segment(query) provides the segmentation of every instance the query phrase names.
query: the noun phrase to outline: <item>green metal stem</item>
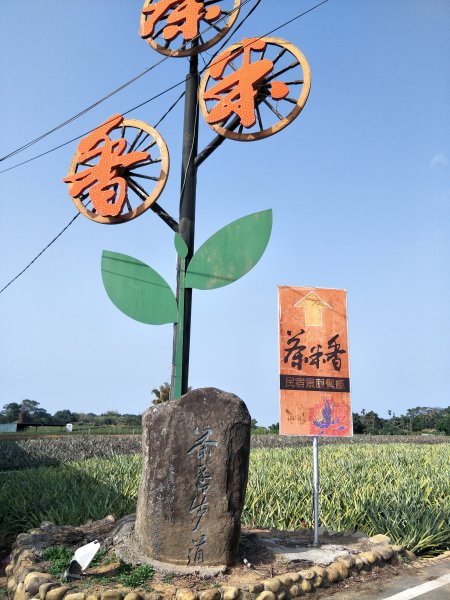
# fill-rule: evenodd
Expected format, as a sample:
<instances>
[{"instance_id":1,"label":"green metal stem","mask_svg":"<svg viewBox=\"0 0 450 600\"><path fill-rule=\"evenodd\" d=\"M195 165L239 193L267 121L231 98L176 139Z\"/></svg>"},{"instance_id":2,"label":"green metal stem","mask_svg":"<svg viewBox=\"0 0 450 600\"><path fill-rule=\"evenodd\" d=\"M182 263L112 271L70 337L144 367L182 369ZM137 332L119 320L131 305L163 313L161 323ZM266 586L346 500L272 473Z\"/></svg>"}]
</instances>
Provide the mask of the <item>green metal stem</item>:
<instances>
[{"instance_id":1,"label":"green metal stem","mask_svg":"<svg viewBox=\"0 0 450 600\"><path fill-rule=\"evenodd\" d=\"M183 359L184 327L184 322L185 304L184 300L186 269L186 259L180 257L179 278L179 291L178 326L176 339L174 373L173 378L173 399L179 398L182 394L182 381Z\"/></svg>"}]
</instances>

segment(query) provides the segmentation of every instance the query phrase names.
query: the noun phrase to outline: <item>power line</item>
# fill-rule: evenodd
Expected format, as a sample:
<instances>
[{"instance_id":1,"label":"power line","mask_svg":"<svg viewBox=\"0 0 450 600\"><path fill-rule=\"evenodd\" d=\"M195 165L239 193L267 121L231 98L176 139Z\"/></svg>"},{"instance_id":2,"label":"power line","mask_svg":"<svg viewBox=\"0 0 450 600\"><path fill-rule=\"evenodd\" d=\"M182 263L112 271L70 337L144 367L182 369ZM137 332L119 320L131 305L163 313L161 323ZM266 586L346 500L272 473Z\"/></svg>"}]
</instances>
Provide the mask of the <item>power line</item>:
<instances>
[{"instance_id":1,"label":"power line","mask_svg":"<svg viewBox=\"0 0 450 600\"><path fill-rule=\"evenodd\" d=\"M81 214L78 212L60 232L27 264L25 268L21 271L0 290L0 295L15 281L30 268L35 261L63 234ZM330 0L323 0L322 2L292 18L268 32L261 37L267 36L290 24L305 15L329 1ZM62 147L82 137L93 130L92 130L58 146L48 151L0 172L1 173L19 166ZM183 82L179 82L169 88L146 101L123 113L124 115L138 108L154 99L179 86ZM175 107L185 94L184 90L182 93L156 123L155 127L161 123ZM258 6L261 0L257 0L257 4L250 11L236 28L236 30L240 28L243 23ZM202 72L207 69L206 64ZM246 4L249 0L245 0ZM222 49L224 45L218 50Z\"/></svg>"},{"instance_id":2,"label":"power line","mask_svg":"<svg viewBox=\"0 0 450 600\"><path fill-rule=\"evenodd\" d=\"M169 58L173 57L177 50L173 50L158 61L117 88L73 116L32 140L0 158L0 163L27 149L58 130L71 123L113 96L127 87L145 75L164 62ZM240 7L234 8L226 15L220 18L195 37L192 41L197 40L213 27L228 17L234 12L253 0L244 0ZM25 161L16 165L18 166L29 161ZM0 171L0 173L10 170L6 168L4 171ZM45 155L43 153L36 158ZM57 149L63 146L58 146Z\"/></svg>"},{"instance_id":3,"label":"power line","mask_svg":"<svg viewBox=\"0 0 450 600\"><path fill-rule=\"evenodd\" d=\"M0 174L4 173L17 168L35 160L49 154L78 140L82 138L95 130L97 128L93 128L81 134L46 151L34 156L29 159L23 161L0 171ZM180 81L161 92L122 113L123 116L139 108L160 97L170 91L174 89L184 83L184 79Z\"/></svg>"},{"instance_id":4,"label":"power line","mask_svg":"<svg viewBox=\"0 0 450 600\"><path fill-rule=\"evenodd\" d=\"M80 215L79 211L71 220L41 251L34 257L32 261L30 261L24 269L20 272L7 284L0 290L0 295L4 291L16 280L29 269L34 262L63 234L70 226Z\"/></svg>"},{"instance_id":5,"label":"power line","mask_svg":"<svg viewBox=\"0 0 450 600\"><path fill-rule=\"evenodd\" d=\"M92 132L96 128L94 128L79 135L48 150L0 171L0 175L7 172L27 164L54 152L78 140ZM183 84L186 81L183 79L162 91L122 113L122 115L126 115L151 102ZM304 16L330 0L323 0L320 3L299 14L257 38L260 39L271 34L276 32ZM260 1L259 0L255 6L237 27L229 37L235 33L235 32L257 7ZM160 64L171 56L167 56L154 65L155 66ZM244 0L240 7L244 6L252 0ZM199 74L203 73L207 69L206 65ZM60 127L56 127L51 131L55 131ZM224 45L223 43L219 50L220 51ZM66 123L70 122L74 119L70 119ZM155 68L150 66L149 70ZM11 156L14 152L7 155ZM46 134L40 137L45 137ZM26 146L29 147L31 143ZM80 115L85 113L79 113ZM211 59L210 64L213 59Z\"/></svg>"}]
</instances>

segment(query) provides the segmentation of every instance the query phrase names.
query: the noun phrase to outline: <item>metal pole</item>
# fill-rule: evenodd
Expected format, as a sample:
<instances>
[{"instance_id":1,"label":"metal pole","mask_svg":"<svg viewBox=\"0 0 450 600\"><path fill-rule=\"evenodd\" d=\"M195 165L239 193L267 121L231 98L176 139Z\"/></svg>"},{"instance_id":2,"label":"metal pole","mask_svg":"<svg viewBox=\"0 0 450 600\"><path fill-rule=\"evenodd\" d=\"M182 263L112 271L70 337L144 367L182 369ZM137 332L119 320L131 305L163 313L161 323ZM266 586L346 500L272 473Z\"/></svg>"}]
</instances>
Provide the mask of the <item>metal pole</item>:
<instances>
[{"instance_id":1,"label":"metal pole","mask_svg":"<svg viewBox=\"0 0 450 600\"><path fill-rule=\"evenodd\" d=\"M319 546L319 477L319 458L318 451L319 441L318 437L314 437L313 440L313 501L314 523L314 535L313 546Z\"/></svg>"},{"instance_id":2,"label":"metal pole","mask_svg":"<svg viewBox=\"0 0 450 600\"><path fill-rule=\"evenodd\" d=\"M174 325L174 334L171 397L176 398L187 392L188 386L189 357L192 301L192 289L184 288L184 277L185 271L194 252L195 215L196 195L196 183L197 169L195 163L198 146L198 88L199 84L198 61L198 55L193 55L190 59L190 71L186 78L185 91L185 101L182 160L179 233L187 244L188 252L186 259L178 259L177 266L177 300L179 308L179 322Z\"/></svg>"}]
</instances>

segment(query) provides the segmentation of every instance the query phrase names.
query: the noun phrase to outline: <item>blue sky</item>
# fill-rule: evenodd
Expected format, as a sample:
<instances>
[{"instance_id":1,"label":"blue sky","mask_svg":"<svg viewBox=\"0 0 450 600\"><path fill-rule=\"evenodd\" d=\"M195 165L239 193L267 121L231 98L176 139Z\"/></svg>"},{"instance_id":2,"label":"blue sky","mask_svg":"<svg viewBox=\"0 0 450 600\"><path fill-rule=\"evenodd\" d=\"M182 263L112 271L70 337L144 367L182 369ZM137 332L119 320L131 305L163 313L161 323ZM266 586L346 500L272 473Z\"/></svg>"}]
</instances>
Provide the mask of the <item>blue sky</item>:
<instances>
[{"instance_id":1,"label":"blue sky","mask_svg":"<svg viewBox=\"0 0 450 600\"><path fill-rule=\"evenodd\" d=\"M208 292L194 292L190 383L193 387L214 386L240 395L260 424L278 422L278 350L277 285L342 288L348 291L349 340L353 411L374 409L384 417L389 409L400 415L412 406L449 406L449 328L450 94L450 4L445 0L332 0L275 34L297 45L308 59L312 74L311 94L303 112L286 130L254 144L226 141L202 166L198 174L196 247L229 222L258 210L274 209L273 233L265 254L253 271L231 286ZM132 222L116 226L98 225L81 216L35 264L0 296L0 406L31 397L52 413L65 407L82 412L143 412L151 402L151 389L171 378L172 325L146 326L127 318L111 304L101 284L100 259L103 248L131 255L151 265L175 287L175 256L172 233L150 210ZM2 0L0 7L1 115L0 153L1 157L82 110L161 58L138 34L141 1L104 0L71 2ZM76 148L75 142L44 157L1 174L0 288L19 272L77 213L63 181ZM121 113L185 78L187 59L170 59L83 117L15 157L0 163L2 170L94 128L114 113ZM259 36L317 3L308 0L264 0L232 40ZM176 217L179 197L183 107L181 102L159 128L171 154L171 174L159 203ZM181 92L182 86L128 115L154 124ZM202 120L199 147L203 148L215 135ZM253 0L242 9L242 16L254 5Z\"/></svg>"}]
</instances>

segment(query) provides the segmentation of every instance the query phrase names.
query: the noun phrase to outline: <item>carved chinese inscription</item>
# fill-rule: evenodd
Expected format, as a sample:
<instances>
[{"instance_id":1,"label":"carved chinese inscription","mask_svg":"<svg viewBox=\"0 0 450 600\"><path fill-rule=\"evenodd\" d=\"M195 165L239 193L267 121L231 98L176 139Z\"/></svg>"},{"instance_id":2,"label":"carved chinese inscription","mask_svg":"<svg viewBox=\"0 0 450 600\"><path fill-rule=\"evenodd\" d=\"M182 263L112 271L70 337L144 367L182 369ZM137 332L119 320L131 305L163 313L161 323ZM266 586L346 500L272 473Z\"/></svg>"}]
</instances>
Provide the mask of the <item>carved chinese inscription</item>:
<instances>
[{"instance_id":1,"label":"carved chinese inscription","mask_svg":"<svg viewBox=\"0 0 450 600\"><path fill-rule=\"evenodd\" d=\"M193 445L188 451L188 455L194 456L196 460L197 475L195 485L195 494L190 503L189 510L192 520L192 531L194 535L188 551L188 565L203 563L204 559L204 550L207 540L207 533L202 531L205 527L205 523L201 521L208 513L209 505L208 492L213 482L213 478L208 468L208 458L219 442L208 439L212 433L212 429L208 427L203 432L195 441ZM195 429L196 435L199 435L199 430Z\"/></svg>"},{"instance_id":2,"label":"carved chinese inscription","mask_svg":"<svg viewBox=\"0 0 450 600\"><path fill-rule=\"evenodd\" d=\"M240 533L240 517L244 502L247 479L250 436L250 416L243 402L236 396L211 388L192 391L178 399L150 408L143 416L143 469L138 501L135 529L137 540L151 561L180 565L195 571L203 567L230 565L235 561Z\"/></svg>"}]
</instances>

